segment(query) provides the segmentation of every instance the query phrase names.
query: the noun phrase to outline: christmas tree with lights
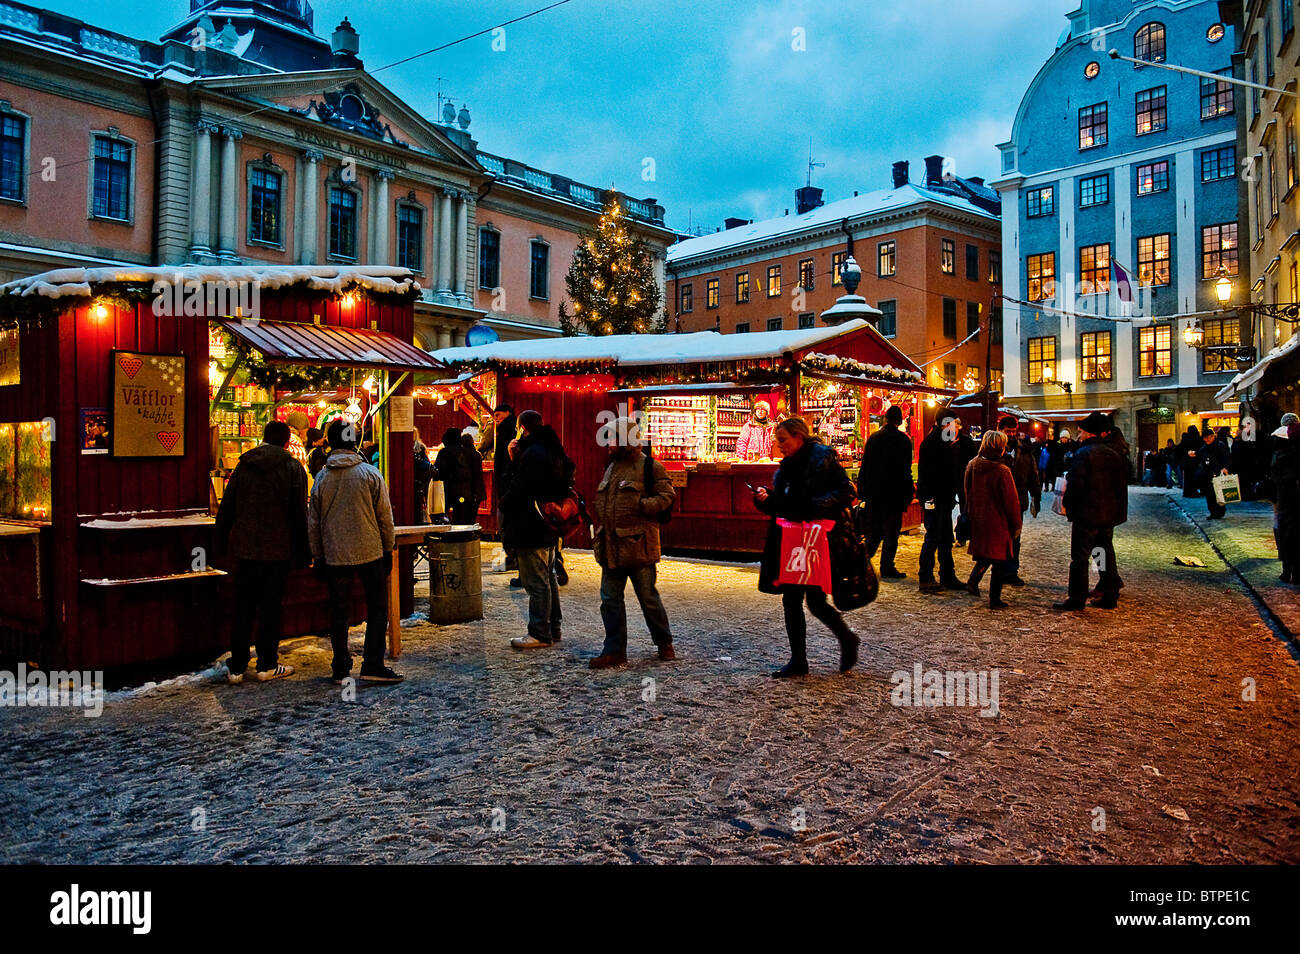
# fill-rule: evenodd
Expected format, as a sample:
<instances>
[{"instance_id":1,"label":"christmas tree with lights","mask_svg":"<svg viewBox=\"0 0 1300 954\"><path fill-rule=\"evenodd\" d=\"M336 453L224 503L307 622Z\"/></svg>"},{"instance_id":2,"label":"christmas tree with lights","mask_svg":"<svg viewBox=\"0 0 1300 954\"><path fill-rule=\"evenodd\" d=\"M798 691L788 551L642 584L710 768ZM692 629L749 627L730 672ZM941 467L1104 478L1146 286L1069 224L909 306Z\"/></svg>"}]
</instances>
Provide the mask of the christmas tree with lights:
<instances>
[{"instance_id":1,"label":"christmas tree with lights","mask_svg":"<svg viewBox=\"0 0 1300 954\"><path fill-rule=\"evenodd\" d=\"M561 326L565 335L589 334L593 336L638 333L661 333L664 329L664 317L660 312L661 296L650 249L645 241L629 234L625 220L625 213L617 196L607 203L596 229L578 247L565 280L569 302L561 304L559 311Z\"/></svg>"}]
</instances>

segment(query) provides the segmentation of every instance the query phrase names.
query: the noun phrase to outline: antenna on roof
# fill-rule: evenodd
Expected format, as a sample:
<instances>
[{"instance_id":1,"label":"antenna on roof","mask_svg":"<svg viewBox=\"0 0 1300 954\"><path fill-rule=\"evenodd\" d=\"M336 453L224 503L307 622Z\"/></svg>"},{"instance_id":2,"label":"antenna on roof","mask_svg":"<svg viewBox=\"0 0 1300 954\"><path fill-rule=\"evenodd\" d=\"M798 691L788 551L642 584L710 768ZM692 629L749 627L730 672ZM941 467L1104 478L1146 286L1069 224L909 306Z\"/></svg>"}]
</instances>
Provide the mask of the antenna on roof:
<instances>
[{"instance_id":1,"label":"antenna on roof","mask_svg":"<svg viewBox=\"0 0 1300 954\"><path fill-rule=\"evenodd\" d=\"M812 137L810 137L809 146L809 154L807 176L806 186L811 188L811 176L814 168L823 168L827 164L823 162L814 162L812 150Z\"/></svg>"}]
</instances>

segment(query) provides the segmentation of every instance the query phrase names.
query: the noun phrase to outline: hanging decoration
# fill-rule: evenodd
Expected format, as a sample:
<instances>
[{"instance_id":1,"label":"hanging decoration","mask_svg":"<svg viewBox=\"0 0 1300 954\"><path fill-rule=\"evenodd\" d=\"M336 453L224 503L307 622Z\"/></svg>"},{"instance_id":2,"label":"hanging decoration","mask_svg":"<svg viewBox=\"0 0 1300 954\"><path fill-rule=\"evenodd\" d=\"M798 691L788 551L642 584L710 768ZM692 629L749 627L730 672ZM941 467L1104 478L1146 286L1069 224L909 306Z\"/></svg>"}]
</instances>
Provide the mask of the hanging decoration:
<instances>
[{"instance_id":1,"label":"hanging decoration","mask_svg":"<svg viewBox=\"0 0 1300 954\"><path fill-rule=\"evenodd\" d=\"M801 363L801 369L907 384L924 383L924 377L922 372L896 368L892 366L869 363L846 357L817 353L813 353L804 357Z\"/></svg>"}]
</instances>

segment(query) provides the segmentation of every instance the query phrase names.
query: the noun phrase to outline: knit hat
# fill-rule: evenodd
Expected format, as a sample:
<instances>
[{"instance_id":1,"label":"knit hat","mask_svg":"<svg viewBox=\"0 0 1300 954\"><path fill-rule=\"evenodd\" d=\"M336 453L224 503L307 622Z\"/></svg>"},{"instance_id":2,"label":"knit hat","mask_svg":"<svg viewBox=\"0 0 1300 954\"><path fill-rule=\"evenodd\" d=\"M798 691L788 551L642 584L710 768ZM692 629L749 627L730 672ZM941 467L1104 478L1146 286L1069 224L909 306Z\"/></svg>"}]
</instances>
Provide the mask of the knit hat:
<instances>
[{"instance_id":1,"label":"knit hat","mask_svg":"<svg viewBox=\"0 0 1300 954\"><path fill-rule=\"evenodd\" d=\"M293 411L287 415L286 422L290 427L296 430L305 430L308 426L308 416L302 411Z\"/></svg>"}]
</instances>

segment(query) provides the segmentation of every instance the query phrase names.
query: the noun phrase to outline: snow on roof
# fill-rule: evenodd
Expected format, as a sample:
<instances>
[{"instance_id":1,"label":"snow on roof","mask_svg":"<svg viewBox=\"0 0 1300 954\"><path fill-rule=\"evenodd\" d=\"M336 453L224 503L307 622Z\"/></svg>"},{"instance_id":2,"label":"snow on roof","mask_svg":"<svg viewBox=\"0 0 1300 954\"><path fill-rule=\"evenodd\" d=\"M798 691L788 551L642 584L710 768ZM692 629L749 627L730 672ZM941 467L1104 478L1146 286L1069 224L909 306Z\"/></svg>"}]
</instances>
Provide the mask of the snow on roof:
<instances>
[{"instance_id":1,"label":"snow on roof","mask_svg":"<svg viewBox=\"0 0 1300 954\"><path fill-rule=\"evenodd\" d=\"M1300 333L1272 349L1252 367L1235 375L1231 381L1216 393L1215 400L1220 403L1233 399L1234 395L1242 391L1261 380L1270 365L1293 350L1300 346Z\"/></svg>"},{"instance_id":2,"label":"snow on roof","mask_svg":"<svg viewBox=\"0 0 1300 954\"><path fill-rule=\"evenodd\" d=\"M0 285L0 296L64 298L93 296L95 286L116 283L149 284L159 282L246 283L255 285L264 291L305 283L311 290L337 294L354 284L375 292L406 294L421 287L406 268L382 266L339 267L321 266L122 266L120 267L58 269L19 279Z\"/></svg>"},{"instance_id":3,"label":"snow on roof","mask_svg":"<svg viewBox=\"0 0 1300 954\"><path fill-rule=\"evenodd\" d=\"M501 342L471 347L455 347L430 352L434 357L447 364L470 361L493 361L503 363L527 363L557 361L585 361L611 363L620 366L641 366L680 363L709 363L761 359L807 349L871 325L860 319L828 328L723 334L713 331L684 334L586 336Z\"/></svg>"},{"instance_id":4,"label":"snow on roof","mask_svg":"<svg viewBox=\"0 0 1300 954\"><path fill-rule=\"evenodd\" d=\"M667 249L667 261L671 263L737 246L759 243L827 225L837 225L845 218L893 211L930 202L972 213L997 223L998 217L970 202L950 194L931 190L910 182L902 187L880 190L826 204L801 215L777 217L686 240L675 244Z\"/></svg>"}]
</instances>

